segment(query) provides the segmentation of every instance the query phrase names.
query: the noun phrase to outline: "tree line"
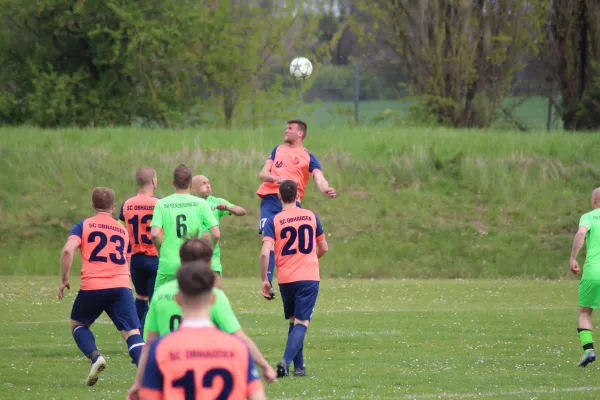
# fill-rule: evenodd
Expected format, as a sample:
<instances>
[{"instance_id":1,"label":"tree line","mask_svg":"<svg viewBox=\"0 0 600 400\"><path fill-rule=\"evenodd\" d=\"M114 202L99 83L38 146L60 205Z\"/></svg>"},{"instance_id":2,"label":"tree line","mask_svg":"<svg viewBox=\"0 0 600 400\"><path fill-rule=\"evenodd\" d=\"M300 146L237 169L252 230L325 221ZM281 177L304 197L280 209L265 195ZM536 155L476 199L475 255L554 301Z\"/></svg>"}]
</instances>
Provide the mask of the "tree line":
<instances>
[{"instance_id":1,"label":"tree line","mask_svg":"<svg viewBox=\"0 0 600 400\"><path fill-rule=\"evenodd\" d=\"M186 1L80 0L0 0L0 125L30 123L47 127L145 124L149 126L172 126L196 124L260 126L304 104L316 79L294 82L286 71L290 60L297 55L306 56L316 64L315 77L322 73L329 84L341 79L340 68L357 62L375 71L385 68L394 81L391 86L405 84L402 90L416 98L412 111L421 119L455 127L489 127L499 112L511 115L502 101L517 86L523 84L518 75L534 64L538 66L534 78L555 88L554 105L567 130L592 130L600 128L599 22L600 4L592 0L317 0L190 0Z\"/></svg>"}]
</instances>

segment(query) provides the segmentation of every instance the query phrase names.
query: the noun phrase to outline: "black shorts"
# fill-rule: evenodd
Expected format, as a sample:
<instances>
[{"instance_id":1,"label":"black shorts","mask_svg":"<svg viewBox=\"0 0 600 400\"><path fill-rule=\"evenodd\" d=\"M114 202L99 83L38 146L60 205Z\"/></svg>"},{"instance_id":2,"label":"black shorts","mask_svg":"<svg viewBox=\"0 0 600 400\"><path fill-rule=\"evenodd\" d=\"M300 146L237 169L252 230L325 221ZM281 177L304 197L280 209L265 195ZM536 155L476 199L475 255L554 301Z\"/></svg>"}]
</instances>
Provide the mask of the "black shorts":
<instances>
[{"instance_id":1,"label":"black shorts","mask_svg":"<svg viewBox=\"0 0 600 400\"><path fill-rule=\"evenodd\" d=\"M286 320L292 317L299 320L310 320L314 311L319 289L319 281L298 281L287 283L279 284L280 293L282 298L284 310L284 315Z\"/></svg>"},{"instance_id":2,"label":"black shorts","mask_svg":"<svg viewBox=\"0 0 600 400\"><path fill-rule=\"evenodd\" d=\"M73 304L71 315L71 319L88 326L95 322L102 312L105 311L119 331L129 331L140 328L140 324L135 305L132 290L128 288L109 288L111 289L87 290L80 290L77 295Z\"/></svg>"}]
</instances>

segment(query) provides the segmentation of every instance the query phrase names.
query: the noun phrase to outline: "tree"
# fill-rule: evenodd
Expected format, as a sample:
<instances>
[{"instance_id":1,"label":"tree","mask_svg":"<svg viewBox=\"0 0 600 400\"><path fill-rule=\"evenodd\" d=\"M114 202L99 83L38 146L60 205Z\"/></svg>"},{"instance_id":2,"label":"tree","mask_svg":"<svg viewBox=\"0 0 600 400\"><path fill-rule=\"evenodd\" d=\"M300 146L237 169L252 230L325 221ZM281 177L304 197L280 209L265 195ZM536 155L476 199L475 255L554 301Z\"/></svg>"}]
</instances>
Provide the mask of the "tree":
<instances>
[{"instance_id":1,"label":"tree","mask_svg":"<svg viewBox=\"0 0 600 400\"><path fill-rule=\"evenodd\" d=\"M197 70L205 86L201 95L209 98L208 109L217 123L230 127L235 123L257 126L280 117L282 113L289 113L292 107L301 105L303 93L310 88L311 81L293 83L287 72L290 60L300 52L311 59L315 53L317 22L311 9L298 8L294 0L283 0L241 1L217 1L213 8L207 10L204 17L209 23L205 25L206 31L199 35L197 45L203 55Z\"/></svg>"},{"instance_id":2,"label":"tree","mask_svg":"<svg viewBox=\"0 0 600 400\"><path fill-rule=\"evenodd\" d=\"M510 87L516 70L521 67L520 58L525 51L535 51L541 25L541 20L536 13L535 3L539 0L358 0L362 10L370 14L379 30L378 39L383 41L401 57L403 66L408 75L412 92L419 100L420 112L433 115L437 122L453 126L476 127L487 127L493 122L497 108L502 106L502 100Z\"/></svg>"},{"instance_id":3,"label":"tree","mask_svg":"<svg viewBox=\"0 0 600 400\"><path fill-rule=\"evenodd\" d=\"M552 0L548 9L547 41L544 53L550 67L553 80L557 83L561 96L561 101L557 106L563 120L565 130L600 129L600 86L597 62L600 55L600 7L597 2L588 0Z\"/></svg>"},{"instance_id":4,"label":"tree","mask_svg":"<svg viewBox=\"0 0 600 400\"><path fill-rule=\"evenodd\" d=\"M188 77L183 66L188 55L185 49L196 28L191 22L195 14L189 5L153 0L138 2L133 0L76 2L64 0L21 1L1 0L0 5L0 17L3 41L0 56L4 72L0 77L0 88L5 87L4 102L0 101L0 114L10 122L17 123L22 121L10 117L19 114L11 105L21 108L24 118L42 126L129 124L138 118L169 126L188 106L180 83Z\"/></svg>"}]
</instances>

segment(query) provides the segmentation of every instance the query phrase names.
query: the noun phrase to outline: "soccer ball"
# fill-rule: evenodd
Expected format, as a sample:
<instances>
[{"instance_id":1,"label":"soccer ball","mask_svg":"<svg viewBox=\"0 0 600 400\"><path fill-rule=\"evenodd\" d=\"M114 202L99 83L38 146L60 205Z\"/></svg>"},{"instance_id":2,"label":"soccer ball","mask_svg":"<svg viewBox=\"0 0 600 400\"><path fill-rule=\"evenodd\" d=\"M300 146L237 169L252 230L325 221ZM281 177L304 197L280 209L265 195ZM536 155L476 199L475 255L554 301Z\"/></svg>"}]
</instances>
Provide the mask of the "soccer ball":
<instances>
[{"instance_id":1,"label":"soccer ball","mask_svg":"<svg viewBox=\"0 0 600 400\"><path fill-rule=\"evenodd\" d=\"M295 79L300 80L304 80L311 76L313 69L311 62L307 58L301 57L297 57L291 62L290 67L290 73Z\"/></svg>"}]
</instances>

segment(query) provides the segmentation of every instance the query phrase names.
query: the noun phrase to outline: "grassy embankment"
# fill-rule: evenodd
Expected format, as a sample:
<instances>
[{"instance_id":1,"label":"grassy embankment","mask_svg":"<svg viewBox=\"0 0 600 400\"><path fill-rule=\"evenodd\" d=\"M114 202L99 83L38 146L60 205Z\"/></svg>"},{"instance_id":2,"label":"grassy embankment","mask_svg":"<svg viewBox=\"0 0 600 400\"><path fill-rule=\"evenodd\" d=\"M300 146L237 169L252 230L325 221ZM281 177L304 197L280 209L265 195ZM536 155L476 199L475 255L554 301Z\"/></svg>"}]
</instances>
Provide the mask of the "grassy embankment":
<instances>
[{"instance_id":1,"label":"grassy embankment","mask_svg":"<svg viewBox=\"0 0 600 400\"><path fill-rule=\"evenodd\" d=\"M354 129L343 128L311 129L305 145L320 158L326 176L339 193L339 199L329 200L320 195L311 181L304 204L318 213L328 234L331 252L322 261L323 276L364 277L557 277L567 275L571 238L581 213L588 211L591 189L600 185L600 136L588 134L537 133L521 134L512 132L363 127ZM272 147L282 140L282 129L219 131L195 130L181 131L118 129L70 130L45 131L30 128L0 129L0 216L4 224L0 234L0 274L58 275L60 250L72 225L90 214L90 190L95 186L110 186L116 191L118 205L136 191L133 176L137 167L146 164L156 167L159 175L159 196L170 194L172 169L182 162L211 178L215 194L248 208L249 216L222 220L224 276L257 276L260 238L257 233L259 199L255 196L259 171Z\"/></svg>"}]
</instances>

